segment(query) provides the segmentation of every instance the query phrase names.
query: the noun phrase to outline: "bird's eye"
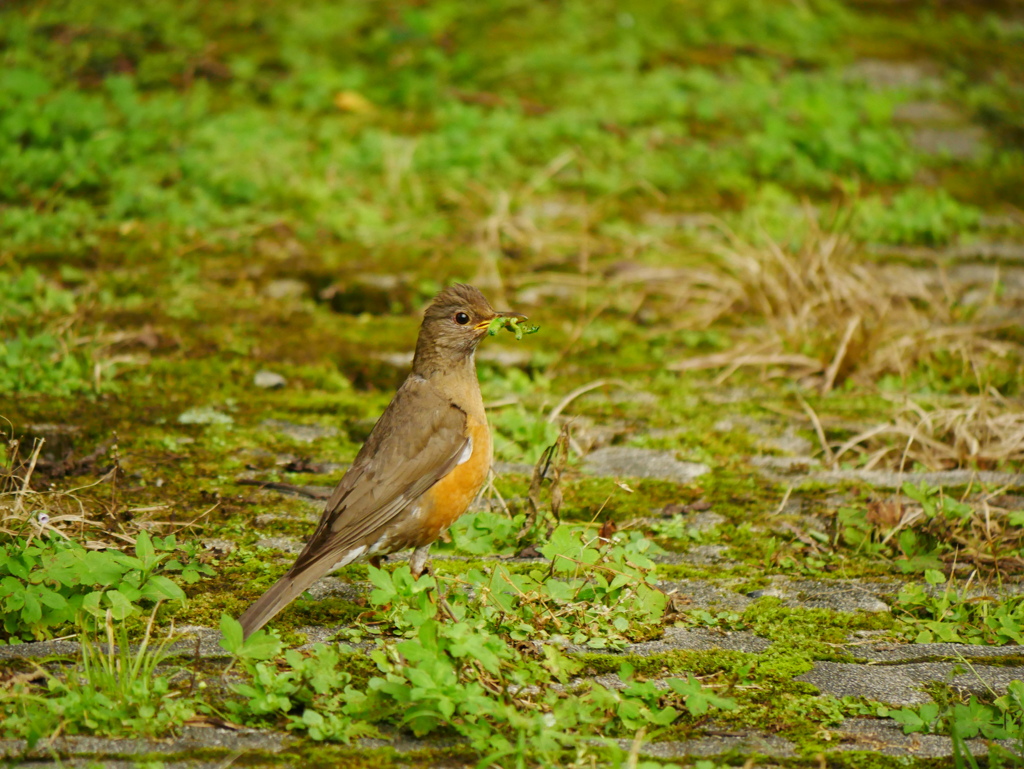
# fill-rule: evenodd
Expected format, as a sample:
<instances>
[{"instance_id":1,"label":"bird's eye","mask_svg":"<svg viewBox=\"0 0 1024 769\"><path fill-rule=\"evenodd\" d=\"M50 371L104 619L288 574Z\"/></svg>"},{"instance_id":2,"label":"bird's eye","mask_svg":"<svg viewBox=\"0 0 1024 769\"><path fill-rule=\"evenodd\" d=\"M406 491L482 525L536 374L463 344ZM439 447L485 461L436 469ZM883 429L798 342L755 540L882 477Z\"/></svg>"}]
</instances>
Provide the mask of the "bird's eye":
<instances>
[{"instance_id":1,"label":"bird's eye","mask_svg":"<svg viewBox=\"0 0 1024 769\"><path fill-rule=\"evenodd\" d=\"M455 322L460 325L465 325L469 323L470 319L468 314L464 312L457 312L454 317Z\"/></svg>"}]
</instances>

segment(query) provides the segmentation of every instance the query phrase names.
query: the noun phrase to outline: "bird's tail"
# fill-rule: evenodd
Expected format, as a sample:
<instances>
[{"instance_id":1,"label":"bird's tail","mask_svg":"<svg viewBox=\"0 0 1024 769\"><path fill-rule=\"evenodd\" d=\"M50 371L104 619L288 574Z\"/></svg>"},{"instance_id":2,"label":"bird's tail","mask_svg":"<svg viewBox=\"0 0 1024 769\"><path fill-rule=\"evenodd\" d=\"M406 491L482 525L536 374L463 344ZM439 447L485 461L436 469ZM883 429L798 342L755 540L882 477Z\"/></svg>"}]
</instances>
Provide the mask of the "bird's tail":
<instances>
[{"instance_id":1,"label":"bird's tail","mask_svg":"<svg viewBox=\"0 0 1024 769\"><path fill-rule=\"evenodd\" d=\"M260 629L293 600L314 583L321 574L314 568L308 568L296 573L289 571L262 596L246 610L239 619L245 639Z\"/></svg>"}]
</instances>

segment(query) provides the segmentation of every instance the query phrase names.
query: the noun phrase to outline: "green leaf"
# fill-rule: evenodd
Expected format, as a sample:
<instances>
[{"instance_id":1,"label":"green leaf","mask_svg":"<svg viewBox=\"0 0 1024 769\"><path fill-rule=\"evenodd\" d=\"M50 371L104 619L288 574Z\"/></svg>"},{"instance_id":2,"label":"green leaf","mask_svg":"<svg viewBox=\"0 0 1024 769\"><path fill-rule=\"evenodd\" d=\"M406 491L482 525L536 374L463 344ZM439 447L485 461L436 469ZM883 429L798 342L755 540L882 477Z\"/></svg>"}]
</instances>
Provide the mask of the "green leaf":
<instances>
[{"instance_id":1,"label":"green leaf","mask_svg":"<svg viewBox=\"0 0 1024 769\"><path fill-rule=\"evenodd\" d=\"M115 589L104 592L104 596L110 604L111 616L116 620L122 620L135 613L136 609L134 605L123 593Z\"/></svg>"},{"instance_id":2,"label":"green leaf","mask_svg":"<svg viewBox=\"0 0 1024 769\"><path fill-rule=\"evenodd\" d=\"M220 623L220 628L222 635L219 645L230 654L238 656L243 644L243 629L238 621L226 613L222 613Z\"/></svg>"},{"instance_id":3,"label":"green leaf","mask_svg":"<svg viewBox=\"0 0 1024 769\"><path fill-rule=\"evenodd\" d=\"M261 629L252 634L244 643L238 655L241 659L254 660L267 660L272 659L280 653L282 644L279 638L265 629Z\"/></svg>"},{"instance_id":4,"label":"green leaf","mask_svg":"<svg viewBox=\"0 0 1024 769\"><path fill-rule=\"evenodd\" d=\"M64 609L68 607L68 602L66 598L58 593L46 589L42 589L37 591L40 602L53 609Z\"/></svg>"},{"instance_id":5,"label":"green leaf","mask_svg":"<svg viewBox=\"0 0 1024 769\"><path fill-rule=\"evenodd\" d=\"M161 600L173 600L184 601L186 598L184 591L170 579L161 575L152 575L146 581L141 592L141 596L154 601Z\"/></svg>"},{"instance_id":6,"label":"green leaf","mask_svg":"<svg viewBox=\"0 0 1024 769\"><path fill-rule=\"evenodd\" d=\"M151 569L160 559L156 557L153 544L148 533L143 530L137 535L135 551L137 557L142 563L145 570Z\"/></svg>"}]
</instances>

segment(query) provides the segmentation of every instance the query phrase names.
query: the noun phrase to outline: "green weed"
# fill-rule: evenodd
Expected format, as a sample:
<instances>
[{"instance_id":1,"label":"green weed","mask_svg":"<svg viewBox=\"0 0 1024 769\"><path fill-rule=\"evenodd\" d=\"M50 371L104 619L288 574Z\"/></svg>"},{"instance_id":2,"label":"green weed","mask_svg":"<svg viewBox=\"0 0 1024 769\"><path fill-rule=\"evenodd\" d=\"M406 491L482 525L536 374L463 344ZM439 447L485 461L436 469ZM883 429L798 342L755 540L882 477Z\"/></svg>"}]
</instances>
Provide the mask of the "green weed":
<instances>
[{"instance_id":1,"label":"green weed","mask_svg":"<svg viewBox=\"0 0 1024 769\"><path fill-rule=\"evenodd\" d=\"M0 270L0 392L49 394L66 396L89 391L94 387L89 356L82 351L73 350L67 334L55 328L55 318L75 315L76 305L74 294L45 279L36 269L28 268L19 274Z\"/></svg>"},{"instance_id":2,"label":"green weed","mask_svg":"<svg viewBox=\"0 0 1024 769\"><path fill-rule=\"evenodd\" d=\"M973 695L964 702L952 701L943 705L933 702L914 707L895 709L883 709L879 714L893 719L902 725L905 734L947 734L952 738L955 766L959 769L978 769L979 764L965 740L980 738L991 740L1011 740L1015 742L1016 753L998 745L989 745L987 767L1018 766L1024 747L1024 681L1011 681L1007 687L1007 693L986 704Z\"/></svg>"},{"instance_id":3,"label":"green weed","mask_svg":"<svg viewBox=\"0 0 1024 769\"><path fill-rule=\"evenodd\" d=\"M977 207L957 201L944 189L933 191L911 188L899 192L887 201L877 196L863 198L856 205L852 230L859 238L869 241L899 245L904 244L943 245L975 230L979 224L981 212Z\"/></svg>"},{"instance_id":4,"label":"green weed","mask_svg":"<svg viewBox=\"0 0 1024 769\"><path fill-rule=\"evenodd\" d=\"M227 714L238 723L250 726L273 725L282 720L286 729L306 732L312 739L350 743L354 738L377 735L376 730L368 724L355 722L350 715L364 713L366 696L351 686L352 676L340 668L341 655L338 649L319 644L307 655L293 649L285 651L283 666L270 661L281 653L281 642L273 635L262 629L243 641L240 624L224 614L221 623L223 638L221 645L240 662L251 682L231 685L231 689L239 698L225 703Z\"/></svg>"},{"instance_id":5,"label":"green weed","mask_svg":"<svg viewBox=\"0 0 1024 769\"><path fill-rule=\"evenodd\" d=\"M942 568L943 562L955 553L961 561L974 562L985 569L1015 554L1017 545L1016 518L1013 513L990 506L984 497L970 504L922 481L919 485L905 484L900 488L904 497L870 501L865 507L841 507L837 513L838 544L869 556L890 559L902 573L918 573Z\"/></svg>"},{"instance_id":6,"label":"green weed","mask_svg":"<svg viewBox=\"0 0 1024 769\"><path fill-rule=\"evenodd\" d=\"M936 595L918 583L907 583L895 598L896 617L904 629L905 635L917 643L947 642L989 645L1024 644L1024 596L1014 596L998 599L989 597L969 598L960 592L940 571L926 570L924 577L933 589L946 582L946 588Z\"/></svg>"},{"instance_id":7,"label":"green weed","mask_svg":"<svg viewBox=\"0 0 1024 769\"><path fill-rule=\"evenodd\" d=\"M18 678L0 692L0 711L3 715L1 730L5 736L26 738L30 749L40 740L64 734L89 734L119 736L162 735L180 726L198 712L199 705L193 696L183 696L173 688L168 673L158 673L158 667L165 656L170 636L153 646L152 631L156 612L154 608L138 648L132 647L124 623L115 620L113 611L107 610L98 629L106 631L97 638L94 622L83 623L79 637L82 645L80 668L75 662L63 666L57 674L40 668L46 687L41 690Z\"/></svg>"},{"instance_id":8,"label":"green weed","mask_svg":"<svg viewBox=\"0 0 1024 769\"><path fill-rule=\"evenodd\" d=\"M371 568L370 576L376 587L368 599L389 628L404 638L386 642L370 654L378 670L362 690L352 686L352 677L340 669L338 652L319 646L309 655L287 652L284 667L273 667L258 661L276 656L280 645L264 630L243 642L235 620L223 618L224 647L239 657L253 681L233 688L243 699L228 706L236 719L286 718L288 728L305 729L315 739L347 740L370 729L369 722L399 723L417 735L451 731L466 738L487 764L553 760L582 742L651 727L664 727L682 718L700 720L713 710L735 708L732 700L703 686L693 675L667 681L667 690L636 679L628 664L620 672L627 686L619 692L596 684L569 684L580 666L551 643L532 649L496 625L492 602L482 585L474 584L475 599L456 593L452 582L443 596L437 596L434 577L413 580L404 565L391 574ZM563 558L578 559L578 545L568 540L562 543Z\"/></svg>"},{"instance_id":9,"label":"green weed","mask_svg":"<svg viewBox=\"0 0 1024 769\"><path fill-rule=\"evenodd\" d=\"M188 583L194 583L204 575L212 574L210 567L196 561L196 543L178 544L174 536L150 538L143 530L136 539L134 556L112 550L89 550L79 543L54 534L33 540L21 539L0 543L0 614L5 642L14 643L23 640L49 638L56 631L65 628L81 614L101 618L109 612L113 620L118 621L141 614L145 606L161 601L184 601L185 593L168 575L173 575Z\"/></svg>"}]
</instances>

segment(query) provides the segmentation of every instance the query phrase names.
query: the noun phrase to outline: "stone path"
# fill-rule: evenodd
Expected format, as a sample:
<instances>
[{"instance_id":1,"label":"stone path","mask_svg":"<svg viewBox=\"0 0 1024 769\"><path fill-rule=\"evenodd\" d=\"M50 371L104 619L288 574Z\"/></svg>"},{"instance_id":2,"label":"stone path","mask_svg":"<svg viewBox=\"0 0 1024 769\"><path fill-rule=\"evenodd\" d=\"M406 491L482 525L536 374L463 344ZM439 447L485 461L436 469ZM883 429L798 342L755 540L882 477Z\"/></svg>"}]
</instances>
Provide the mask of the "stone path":
<instances>
[{"instance_id":1,"label":"stone path","mask_svg":"<svg viewBox=\"0 0 1024 769\"><path fill-rule=\"evenodd\" d=\"M929 703L928 684L946 684L965 694L988 696L1003 694L1011 681L1024 679L1024 646L987 647L956 644L901 644L869 631L851 636L835 650L854 662L819 661L794 679L836 698L851 696L897 708ZM24 766L83 766L135 767L142 758L165 757L164 767L222 767L243 756L246 766L275 765L275 757L297 739L285 733L212 727L186 727L174 738L163 740L62 737L25 755L23 741L0 741L0 756L22 757ZM704 544L664 557L664 561L721 567L721 578L665 580L660 588L684 597L687 609L740 612L760 597L775 596L788 607L823 608L845 613L886 612L902 584L900 580L810 579L772 575L755 591L734 588L752 575L732 573L740 564L727 560L725 545ZM834 751L861 751L913 758L952 756L952 742L945 736L904 734L900 725L890 719L865 717L847 720L823 729L822 736ZM703 736L687 741L647 742L639 749L642 755L664 759L684 760L736 753L761 756L768 764L801 757L800 746L776 734L724 728L711 723ZM608 446L594 450L583 467L586 472L614 478L647 477L686 483L709 471L706 466L682 461L672 452ZM731 650L757 656L770 653L774 642L749 631L726 632L710 628L667 627L663 637L606 654L633 654L644 657L676 651ZM184 637L172 650L186 658L197 654L214 664L227 658L218 645L219 632L211 628L181 627ZM0 661L75 654L78 645L67 640L0 647ZM360 750L386 748L403 753L435 749L443 743L396 734L390 739L360 741ZM784 477L797 490L803 481L823 478L812 459L797 456ZM354 599L366 589L328 576L313 587L314 596L339 595ZM709 533L726 520L712 510L685 513L691 526ZM844 475L882 487L896 485L882 475L847 471ZM277 537L259 543L292 554L300 543ZM310 644L331 638L334 628L304 627ZM901 481L938 483L952 476L901 474ZM1024 487L1023 478L1004 474L997 478L1011 493ZM599 676L598 680L608 686L623 686L616 674ZM984 740L974 740L969 747L980 756L989 749ZM780 472L772 463L761 462L760 473ZM1007 595L1019 592L1019 585L1009 584L1001 588ZM319 503L314 502L304 515L314 520ZM594 653L591 649L569 646L566 651ZM759 527L769 534L771 522L761 522ZM175 760L188 754L207 758ZM791 448L802 448L800 441L790 441Z\"/></svg>"}]
</instances>

